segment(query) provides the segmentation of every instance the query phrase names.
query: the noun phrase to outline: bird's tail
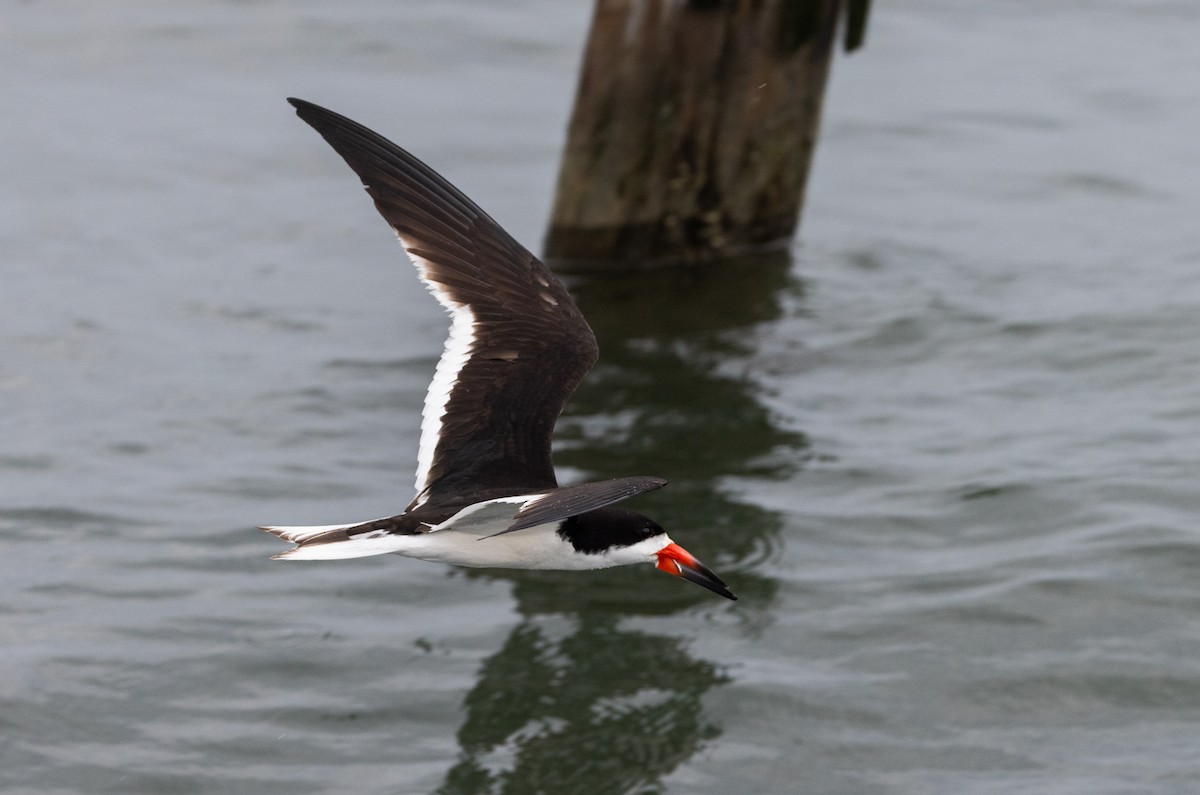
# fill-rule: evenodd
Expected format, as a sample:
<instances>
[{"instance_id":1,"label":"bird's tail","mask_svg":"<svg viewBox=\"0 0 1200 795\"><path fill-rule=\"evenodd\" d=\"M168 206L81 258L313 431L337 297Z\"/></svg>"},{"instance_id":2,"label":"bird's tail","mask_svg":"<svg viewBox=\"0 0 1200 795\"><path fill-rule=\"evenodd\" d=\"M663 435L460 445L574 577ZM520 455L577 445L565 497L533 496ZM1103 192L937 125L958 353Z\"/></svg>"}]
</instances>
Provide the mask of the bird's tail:
<instances>
[{"instance_id":1,"label":"bird's tail","mask_svg":"<svg viewBox=\"0 0 1200 795\"><path fill-rule=\"evenodd\" d=\"M356 534L349 532L368 523L357 523L345 525L310 526L263 526L258 528L285 541L295 544L293 548L272 557L272 559L299 560L325 560L364 557L395 552L404 546L404 537L378 530L372 530Z\"/></svg>"}]
</instances>

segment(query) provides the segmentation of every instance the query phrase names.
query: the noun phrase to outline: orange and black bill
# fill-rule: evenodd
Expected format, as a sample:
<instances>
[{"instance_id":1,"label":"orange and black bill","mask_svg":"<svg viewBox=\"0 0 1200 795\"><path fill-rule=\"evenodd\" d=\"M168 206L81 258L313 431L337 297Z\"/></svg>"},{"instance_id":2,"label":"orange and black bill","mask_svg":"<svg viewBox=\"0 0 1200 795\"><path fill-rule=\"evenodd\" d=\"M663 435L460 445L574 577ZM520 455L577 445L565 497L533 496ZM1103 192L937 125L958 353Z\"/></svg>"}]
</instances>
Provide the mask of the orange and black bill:
<instances>
[{"instance_id":1,"label":"orange and black bill","mask_svg":"<svg viewBox=\"0 0 1200 795\"><path fill-rule=\"evenodd\" d=\"M695 583L732 601L738 599L717 575L692 555L676 544L672 543L658 552L658 560L656 567L660 570Z\"/></svg>"}]
</instances>

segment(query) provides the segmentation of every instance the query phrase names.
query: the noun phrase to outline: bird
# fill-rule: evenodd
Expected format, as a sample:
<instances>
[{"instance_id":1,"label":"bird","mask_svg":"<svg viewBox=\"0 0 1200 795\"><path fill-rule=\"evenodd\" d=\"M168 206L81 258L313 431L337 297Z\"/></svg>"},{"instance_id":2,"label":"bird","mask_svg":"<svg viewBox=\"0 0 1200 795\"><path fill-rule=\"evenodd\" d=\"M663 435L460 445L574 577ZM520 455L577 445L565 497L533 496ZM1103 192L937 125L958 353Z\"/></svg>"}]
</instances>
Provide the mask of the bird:
<instances>
[{"instance_id":1,"label":"bird","mask_svg":"<svg viewBox=\"0 0 1200 795\"><path fill-rule=\"evenodd\" d=\"M565 403L599 356L593 332L559 277L462 192L410 153L361 124L310 102L289 97L299 117L318 132L358 176L380 214L395 232L426 288L450 316L450 330L424 401L413 498L401 514L363 522L317 526L264 526L259 528L295 546L273 557L284 560L347 559L391 553L455 566L586 571L646 562L731 600L737 598L713 571L671 539L664 528L648 517L613 504L668 484L660 477L634 476L559 486L552 461L551 436Z\"/></svg>"}]
</instances>

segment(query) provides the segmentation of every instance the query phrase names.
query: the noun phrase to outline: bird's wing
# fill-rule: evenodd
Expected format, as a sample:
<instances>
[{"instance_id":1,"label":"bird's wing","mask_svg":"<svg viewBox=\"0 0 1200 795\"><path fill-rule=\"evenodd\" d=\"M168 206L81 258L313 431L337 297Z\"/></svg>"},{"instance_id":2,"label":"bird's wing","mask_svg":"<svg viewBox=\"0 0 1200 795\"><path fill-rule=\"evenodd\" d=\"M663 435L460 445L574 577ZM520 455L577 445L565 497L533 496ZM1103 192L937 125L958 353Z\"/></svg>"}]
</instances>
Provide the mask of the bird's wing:
<instances>
[{"instance_id":1,"label":"bird's wing","mask_svg":"<svg viewBox=\"0 0 1200 795\"><path fill-rule=\"evenodd\" d=\"M533 491L557 485L550 454L552 430L565 402L598 357L595 337L559 278L459 190L406 151L356 122L303 100L288 99L302 119L316 129L360 177L384 219L392 226L426 286L452 318L451 329L424 404L413 509L440 495L509 488Z\"/></svg>"},{"instance_id":2,"label":"bird's wing","mask_svg":"<svg viewBox=\"0 0 1200 795\"><path fill-rule=\"evenodd\" d=\"M494 536L561 520L616 503L644 492L660 488L668 484L665 479L648 476L631 476L558 488L545 494L528 499L514 517L511 525Z\"/></svg>"}]
</instances>

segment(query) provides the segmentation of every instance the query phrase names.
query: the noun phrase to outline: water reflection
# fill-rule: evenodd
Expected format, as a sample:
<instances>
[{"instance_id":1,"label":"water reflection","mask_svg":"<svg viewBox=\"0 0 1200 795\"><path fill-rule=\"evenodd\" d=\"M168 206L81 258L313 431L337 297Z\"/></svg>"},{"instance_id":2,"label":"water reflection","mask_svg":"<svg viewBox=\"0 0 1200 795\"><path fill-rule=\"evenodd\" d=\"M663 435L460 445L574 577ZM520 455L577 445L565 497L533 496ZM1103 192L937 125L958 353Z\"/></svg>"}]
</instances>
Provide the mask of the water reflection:
<instances>
[{"instance_id":1,"label":"water reflection","mask_svg":"<svg viewBox=\"0 0 1200 795\"><path fill-rule=\"evenodd\" d=\"M559 425L556 463L588 480L628 474L660 474L671 479L670 488L639 498L636 505L675 533L675 537L725 577L742 601L730 606L699 587L632 567L591 573L513 572L474 574L511 580L522 620L503 647L483 665L479 680L465 700L466 717L458 736L462 754L438 791L443 795L544 792L626 793L652 787L720 732L720 725L702 710L702 695L726 679L718 665L692 656L684 639L621 627L624 616L669 615L707 601L716 609L763 615L774 601L775 582L749 568L777 544L781 517L723 492L719 482L728 475L770 476L798 465L807 444L802 434L782 429L759 399L760 387L744 367L754 348L757 328L780 317L785 297L799 295L800 285L789 273L789 257L779 254L716 264L704 268L609 276L574 283L572 289L601 342L601 361L571 401Z\"/></svg>"},{"instance_id":2,"label":"water reflection","mask_svg":"<svg viewBox=\"0 0 1200 795\"><path fill-rule=\"evenodd\" d=\"M780 318L786 299L802 297L803 283L790 274L790 258L784 251L766 255L728 260L702 268L671 270L589 280L572 286L581 307L600 340L601 360L571 401L559 426L563 448L555 452L558 466L577 468L589 479L636 472L661 473L671 481L668 488L638 501L684 544L721 573L732 566L730 587L761 604L773 591L773 582L737 569L776 545L781 519L774 513L740 501L722 490L721 480L733 476L771 477L786 474L802 463L808 446L803 433L785 429L762 401L761 385L748 369L762 327Z\"/></svg>"},{"instance_id":3,"label":"water reflection","mask_svg":"<svg viewBox=\"0 0 1200 795\"><path fill-rule=\"evenodd\" d=\"M723 678L714 664L691 657L680 639L618 629L618 616L593 612L580 614L561 636L535 619L527 619L513 631L503 649L485 663L478 683L466 698L467 719L458 734L463 756L447 775L441 794L555 792L626 793L662 778L720 731L704 714L699 698Z\"/></svg>"}]
</instances>

